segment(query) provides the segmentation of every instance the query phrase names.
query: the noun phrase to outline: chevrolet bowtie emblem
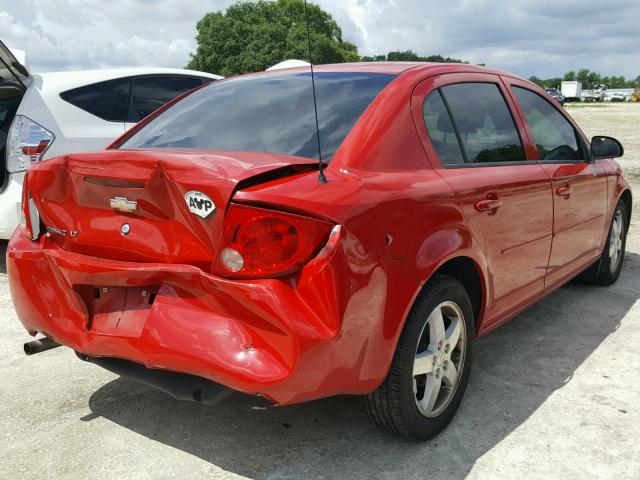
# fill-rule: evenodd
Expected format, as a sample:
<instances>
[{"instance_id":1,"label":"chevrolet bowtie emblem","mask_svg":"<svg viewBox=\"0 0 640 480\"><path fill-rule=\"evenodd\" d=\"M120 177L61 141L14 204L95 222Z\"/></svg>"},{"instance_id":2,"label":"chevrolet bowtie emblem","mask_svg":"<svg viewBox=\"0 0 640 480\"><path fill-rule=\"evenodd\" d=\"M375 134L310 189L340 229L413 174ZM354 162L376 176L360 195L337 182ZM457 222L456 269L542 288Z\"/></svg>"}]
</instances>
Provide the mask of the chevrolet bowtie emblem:
<instances>
[{"instance_id":1,"label":"chevrolet bowtie emblem","mask_svg":"<svg viewBox=\"0 0 640 480\"><path fill-rule=\"evenodd\" d=\"M137 202L135 201L129 200L125 197L115 197L110 199L110 205L112 209L117 210L124 213L131 213L137 210Z\"/></svg>"}]
</instances>

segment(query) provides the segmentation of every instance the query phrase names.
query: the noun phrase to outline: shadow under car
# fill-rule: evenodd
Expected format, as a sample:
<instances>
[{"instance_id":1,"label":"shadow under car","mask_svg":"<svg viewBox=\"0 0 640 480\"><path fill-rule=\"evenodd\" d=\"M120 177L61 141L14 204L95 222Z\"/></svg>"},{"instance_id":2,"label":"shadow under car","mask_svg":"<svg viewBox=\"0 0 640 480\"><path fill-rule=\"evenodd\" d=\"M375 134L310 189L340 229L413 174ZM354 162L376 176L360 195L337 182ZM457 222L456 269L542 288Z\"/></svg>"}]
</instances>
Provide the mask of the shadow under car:
<instances>
[{"instance_id":1,"label":"shadow under car","mask_svg":"<svg viewBox=\"0 0 640 480\"><path fill-rule=\"evenodd\" d=\"M437 477L464 478L477 460L518 427L556 391L570 381L575 371L618 326L639 295L630 285L640 265L640 255L628 252L623 272L616 286L605 288L571 282L494 332L476 342L471 380L460 410L449 427L432 441L424 443L411 443L381 432L369 418L362 397L343 396L280 408L262 408L254 397L238 394L213 408L190 402L180 402L150 388L122 378L107 383L90 397L91 414L82 420L88 421L99 415L132 431L186 452L229 471L256 479L279 478L369 478L384 475L391 478L424 478L425 471L433 472ZM465 444L463 449L450 448L461 443Z\"/></svg>"}]
</instances>

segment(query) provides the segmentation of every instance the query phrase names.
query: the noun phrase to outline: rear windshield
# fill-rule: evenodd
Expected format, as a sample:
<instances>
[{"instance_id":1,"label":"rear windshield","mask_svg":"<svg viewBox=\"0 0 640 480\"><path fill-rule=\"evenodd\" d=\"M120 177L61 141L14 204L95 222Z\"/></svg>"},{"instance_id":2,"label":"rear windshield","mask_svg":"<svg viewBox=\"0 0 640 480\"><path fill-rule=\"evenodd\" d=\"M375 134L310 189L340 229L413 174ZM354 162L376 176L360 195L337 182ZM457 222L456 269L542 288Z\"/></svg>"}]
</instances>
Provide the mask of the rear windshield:
<instances>
[{"instance_id":1,"label":"rear windshield","mask_svg":"<svg viewBox=\"0 0 640 480\"><path fill-rule=\"evenodd\" d=\"M161 114L124 143L120 148L127 149L172 148L199 148L219 150L237 150L266 152L318 158L318 154L311 74L305 73L240 77L208 85L190 95ZM315 74L319 126L323 160L330 160L360 116L371 102L396 75L369 73L324 72Z\"/></svg>"}]
</instances>

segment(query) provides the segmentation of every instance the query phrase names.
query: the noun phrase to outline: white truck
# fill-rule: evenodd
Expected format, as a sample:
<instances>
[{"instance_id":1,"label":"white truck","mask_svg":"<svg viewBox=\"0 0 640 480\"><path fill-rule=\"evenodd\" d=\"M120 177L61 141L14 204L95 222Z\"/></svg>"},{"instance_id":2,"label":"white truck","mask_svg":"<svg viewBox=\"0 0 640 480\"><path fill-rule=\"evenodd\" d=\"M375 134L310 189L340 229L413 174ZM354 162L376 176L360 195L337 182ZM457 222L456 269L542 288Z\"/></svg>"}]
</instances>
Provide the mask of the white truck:
<instances>
[{"instance_id":1,"label":"white truck","mask_svg":"<svg viewBox=\"0 0 640 480\"><path fill-rule=\"evenodd\" d=\"M567 102L574 101L580 101L582 93L582 86L581 82L577 81L561 81L561 92Z\"/></svg>"},{"instance_id":2,"label":"white truck","mask_svg":"<svg viewBox=\"0 0 640 480\"><path fill-rule=\"evenodd\" d=\"M585 90L583 91L582 102L603 102L606 96L607 88L605 85L600 85L597 89Z\"/></svg>"}]
</instances>

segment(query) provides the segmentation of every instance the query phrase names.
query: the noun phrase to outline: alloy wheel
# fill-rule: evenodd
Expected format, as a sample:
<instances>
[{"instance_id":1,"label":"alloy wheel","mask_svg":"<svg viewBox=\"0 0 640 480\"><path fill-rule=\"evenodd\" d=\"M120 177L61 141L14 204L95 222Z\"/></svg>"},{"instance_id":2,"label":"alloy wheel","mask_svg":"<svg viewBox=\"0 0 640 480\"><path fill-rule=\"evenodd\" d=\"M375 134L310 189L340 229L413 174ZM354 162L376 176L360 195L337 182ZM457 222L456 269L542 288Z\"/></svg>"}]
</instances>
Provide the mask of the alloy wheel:
<instances>
[{"instance_id":1,"label":"alloy wheel","mask_svg":"<svg viewBox=\"0 0 640 480\"><path fill-rule=\"evenodd\" d=\"M442 413L451 402L460 381L464 364L466 347L466 328L464 316L459 306L453 302L447 301L439 304L430 314L423 329L419 340L413 367L413 388L417 407L421 414L428 418L436 417Z\"/></svg>"},{"instance_id":2,"label":"alloy wheel","mask_svg":"<svg viewBox=\"0 0 640 480\"><path fill-rule=\"evenodd\" d=\"M615 215L612 223L611 232L609 240L609 246L610 268L612 273L616 272L622 257L624 229L623 222L623 215L621 210L618 210Z\"/></svg>"}]
</instances>

